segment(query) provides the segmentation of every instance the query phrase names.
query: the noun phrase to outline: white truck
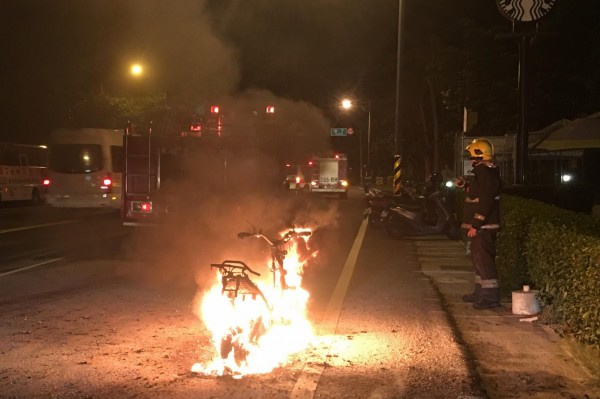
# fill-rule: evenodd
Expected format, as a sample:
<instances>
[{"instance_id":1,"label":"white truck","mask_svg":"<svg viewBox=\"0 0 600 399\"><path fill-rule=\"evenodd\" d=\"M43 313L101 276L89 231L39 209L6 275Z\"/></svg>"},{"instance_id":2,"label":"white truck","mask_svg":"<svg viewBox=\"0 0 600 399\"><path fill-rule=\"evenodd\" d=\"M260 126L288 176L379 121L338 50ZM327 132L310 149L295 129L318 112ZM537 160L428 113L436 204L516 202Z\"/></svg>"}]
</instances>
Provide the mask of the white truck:
<instances>
[{"instance_id":1,"label":"white truck","mask_svg":"<svg viewBox=\"0 0 600 399\"><path fill-rule=\"evenodd\" d=\"M312 174L310 191L313 193L336 194L343 198L347 197L349 183L348 182L348 163L346 154L338 153L330 153L328 154L320 154L314 157L312 161Z\"/></svg>"}]
</instances>

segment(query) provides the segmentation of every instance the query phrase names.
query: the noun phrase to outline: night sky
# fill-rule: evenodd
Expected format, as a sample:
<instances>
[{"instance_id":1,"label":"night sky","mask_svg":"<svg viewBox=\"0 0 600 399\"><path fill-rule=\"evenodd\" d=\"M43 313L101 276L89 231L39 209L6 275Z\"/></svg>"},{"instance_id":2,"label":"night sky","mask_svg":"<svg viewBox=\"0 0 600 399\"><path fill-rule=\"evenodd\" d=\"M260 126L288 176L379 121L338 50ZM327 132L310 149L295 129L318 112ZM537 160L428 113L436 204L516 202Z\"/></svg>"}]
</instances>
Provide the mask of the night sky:
<instances>
[{"instance_id":1,"label":"night sky","mask_svg":"<svg viewBox=\"0 0 600 399\"><path fill-rule=\"evenodd\" d=\"M365 117L359 123L339 115L338 102L345 95L371 100L374 135L390 137L394 128L398 2L393 0L117 0L0 0L1 85L0 98L0 141L35 143L45 142L50 131L64 125L74 104L87 94L101 92L122 95L138 91L165 93L168 99L184 102L196 111L217 99L255 102L268 101L300 105L291 115L307 110L315 115L307 117L318 131L341 124L356 123L364 129ZM401 96L401 122L403 131L419 130L418 103L422 102L421 75L431 70L427 63L434 33L446 59L445 79L436 89L441 96L449 92L443 85L455 82L464 100L478 106L488 129L500 133L514 122L517 64L517 45L497 42L492 35L480 37L481 58L462 56L468 26L510 33L511 23L500 15L494 0L404 0L403 73ZM565 117L572 118L600 107L596 89L600 87L596 61L600 61L597 0L571 0L564 5L558 0L552 16L540 26L558 31L558 39L538 40L540 58L535 66L539 84L532 87L537 107L531 109L534 127ZM440 121L445 132L461 128L460 114L440 99L442 109L449 114ZM133 80L126 71L131 62L141 62L147 67L143 79ZM483 82L459 80L469 73L457 68L472 68ZM574 78L577 74L589 77L585 82ZM490 53L501 61L489 61Z\"/></svg>"},{"instance_id":2,"label":"night sky","mask_svg":"<svg viewBox=\"0 0 600 399\"><path fill-rule=\"evenodd\" d=\"M133 86L142 84L171 96L192 97L199 103L252 88L265 89L284 99L307 101L319 107L333 105L342 94L359 90L389 96L394 85L397 12L395 2L384 0L360 1L323 0L303 2L255 0L251 1L145 0L2 0L0 4L2 63L0 71L2 81L0 134L3 141L43 141L49 130L58 126L70 107L82 93L95 90L123 94ZM135 82L127 74L127 66L135 60L147 66L144 81Z\"/></svg>"}]
</instances>

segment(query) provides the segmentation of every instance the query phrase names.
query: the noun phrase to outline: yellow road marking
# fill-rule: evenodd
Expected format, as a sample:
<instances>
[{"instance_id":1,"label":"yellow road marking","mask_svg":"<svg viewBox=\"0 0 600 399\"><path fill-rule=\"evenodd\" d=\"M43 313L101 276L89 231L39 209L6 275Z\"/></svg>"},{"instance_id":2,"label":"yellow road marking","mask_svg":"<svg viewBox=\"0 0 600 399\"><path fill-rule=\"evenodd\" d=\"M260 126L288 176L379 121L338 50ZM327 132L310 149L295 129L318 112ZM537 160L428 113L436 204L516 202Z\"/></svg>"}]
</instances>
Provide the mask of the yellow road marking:
<instances>
[{"instance_id":1,"label":"yellow road marking","mask_svg":"<svg viewBox=\"0 0 600 399\"><path fill-rule=\"evenodd\" d=\"M331 335L334 334L337 328L342 307L355 267L357 258L365 235L368 224L368 218L364 218L347 258L343 269L329 302L325 312L325 316L318 331L319 336ZM320 379L325 367L326 356L329 352L331 344L327 348L325 355L317 361L311 361L311 364L305 364L303 371L293 388L290 397L294 399L311 399L313 398Z\"/></svg>"}]
</instances>

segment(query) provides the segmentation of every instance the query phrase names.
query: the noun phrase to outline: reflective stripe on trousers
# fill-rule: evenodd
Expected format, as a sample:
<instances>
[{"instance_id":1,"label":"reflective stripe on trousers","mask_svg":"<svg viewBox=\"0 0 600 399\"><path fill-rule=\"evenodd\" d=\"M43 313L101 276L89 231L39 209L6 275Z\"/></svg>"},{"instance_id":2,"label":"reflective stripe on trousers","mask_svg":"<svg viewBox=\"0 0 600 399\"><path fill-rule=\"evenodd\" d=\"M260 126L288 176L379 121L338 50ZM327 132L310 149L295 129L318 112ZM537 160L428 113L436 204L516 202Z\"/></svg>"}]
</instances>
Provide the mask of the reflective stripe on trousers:
<instances>
[{"instance_id":1,"label":"reflective stripe on trousers","mask_svg":"<svg viewBox=\"0 0 600 399\"><path fill-rule=\"evenodd\" d=\"M496 239L496 231L484 230L480 230L471 240L471 257L475 273L475 288L480 299L485 299L495 302L499 302L500 298L498 276L496 265L495 263L496 251L495 243Z\"/></svg>"}]
</instances>

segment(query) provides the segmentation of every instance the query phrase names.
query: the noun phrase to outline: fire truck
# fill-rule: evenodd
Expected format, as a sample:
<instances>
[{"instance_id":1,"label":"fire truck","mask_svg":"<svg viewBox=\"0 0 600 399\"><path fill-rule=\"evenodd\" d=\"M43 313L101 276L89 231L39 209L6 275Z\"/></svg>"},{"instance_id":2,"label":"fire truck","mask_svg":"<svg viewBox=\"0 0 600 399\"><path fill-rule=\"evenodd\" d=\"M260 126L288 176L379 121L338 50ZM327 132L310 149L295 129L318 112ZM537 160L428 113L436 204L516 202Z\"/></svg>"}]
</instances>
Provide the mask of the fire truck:
<instances>
[{"instance_id":1,"label":"fire truck","mask_svg":"<svg viewBox=\"0 0 600 399\"><path fill-rule=\"evenodd\" d=\"M347 155L342 153L322 153L313 157L309 164L311 167L311 178L310 191L313 193L332 194L336 194L343 198L347 197L349 183L348 182L348 164Z\"/></svg>"},{"instance_id":2,"label":"fire truck","mask_svg":"<svg viewBox=\"0 0 600 399\"><path fill-rule=\"evenodd\" d=\"M263 188L269 185L276 187L277 173L273 172L273 177L268 174L276 168L252 141L232 138L228 139L217 136L205 137L192 134L168 135L159 135L151 133L131 133L126 130L123 138L124 156L124 167L122 189L122 205L121 214L124 226L141 226L160 225L177 217L184 217L190 209L202 206L203 201L215 195L223 195L230 190L236 193Z\"/></svg>"}]
</instances>

